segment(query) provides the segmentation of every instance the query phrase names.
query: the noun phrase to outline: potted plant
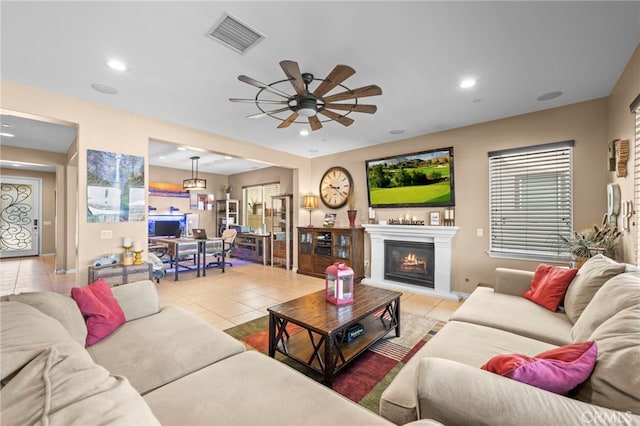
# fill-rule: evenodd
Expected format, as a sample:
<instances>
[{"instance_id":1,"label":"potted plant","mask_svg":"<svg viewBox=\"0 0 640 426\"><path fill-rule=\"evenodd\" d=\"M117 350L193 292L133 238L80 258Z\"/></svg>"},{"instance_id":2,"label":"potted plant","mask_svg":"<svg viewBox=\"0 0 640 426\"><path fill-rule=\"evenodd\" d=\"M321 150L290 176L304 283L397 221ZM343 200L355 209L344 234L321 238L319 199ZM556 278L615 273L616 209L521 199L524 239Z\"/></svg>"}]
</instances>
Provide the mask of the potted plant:
<instances>
[{"instance_id":1,"label":"potted plant","mask_svg":"<svg viewBox=\"0 0 640 426\"><path fill-rule=\"evenodd\" d=\"M618 255L617 250L617 240L621 233L617 228L611 228L608 219L608 215L605 214L601 226L594 225L593 227L574 232L574 234L568 237L561 237L575 261L580 265L587 259L599 253L616 260Z\"/></svg>"}]
</instances>

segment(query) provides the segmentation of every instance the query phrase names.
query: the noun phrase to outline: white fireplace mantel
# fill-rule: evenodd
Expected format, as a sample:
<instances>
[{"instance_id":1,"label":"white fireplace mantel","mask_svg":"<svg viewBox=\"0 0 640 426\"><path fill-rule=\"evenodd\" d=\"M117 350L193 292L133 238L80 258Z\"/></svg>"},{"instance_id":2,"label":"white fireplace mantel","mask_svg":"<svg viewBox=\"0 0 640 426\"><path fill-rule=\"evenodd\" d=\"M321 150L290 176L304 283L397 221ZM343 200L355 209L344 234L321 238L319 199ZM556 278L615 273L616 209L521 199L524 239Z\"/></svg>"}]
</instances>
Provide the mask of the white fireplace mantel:
<instances>
[{"instance_id":1,"label":"white fireplace mantel","mask_svg":"<svg viewBox=\"0 0 640 426\"><path fill-rule=\"evenodd\" d=\"M450 299L457 299L457 296L451 293L452 241L460 227L452 226L390 225L363 224L365 231L369 234L371 242L371 276L361 282L371 285L377 285L429 295ZM434 243L434 289L387 280L384 277L384 240Z\"/></svg>"}]
</instances>

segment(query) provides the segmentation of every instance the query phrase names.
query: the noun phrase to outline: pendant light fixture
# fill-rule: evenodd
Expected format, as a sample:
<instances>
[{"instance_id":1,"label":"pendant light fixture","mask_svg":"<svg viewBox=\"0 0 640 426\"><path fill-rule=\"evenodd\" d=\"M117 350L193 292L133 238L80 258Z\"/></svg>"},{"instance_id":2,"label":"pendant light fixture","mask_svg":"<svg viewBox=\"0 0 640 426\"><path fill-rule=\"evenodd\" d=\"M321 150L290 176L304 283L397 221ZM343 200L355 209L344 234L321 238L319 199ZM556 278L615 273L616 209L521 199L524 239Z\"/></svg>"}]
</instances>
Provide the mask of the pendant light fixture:
<instances>
[{"instance_id":1,"label":"pendant light fixture","mask_svg":"<svg viewBox=\"0 0 640 426\"><path fill-rule=\"evenodd\" d=\"M192 178L183 180L183 189L189 191L195 191L202 190L206 189L206 179L198 179L198 160L201 158L198 156L193 156L189 158L192 160ZM195 165L195 176L194 173L194 163Z\"/></svg>"}]
</instances>

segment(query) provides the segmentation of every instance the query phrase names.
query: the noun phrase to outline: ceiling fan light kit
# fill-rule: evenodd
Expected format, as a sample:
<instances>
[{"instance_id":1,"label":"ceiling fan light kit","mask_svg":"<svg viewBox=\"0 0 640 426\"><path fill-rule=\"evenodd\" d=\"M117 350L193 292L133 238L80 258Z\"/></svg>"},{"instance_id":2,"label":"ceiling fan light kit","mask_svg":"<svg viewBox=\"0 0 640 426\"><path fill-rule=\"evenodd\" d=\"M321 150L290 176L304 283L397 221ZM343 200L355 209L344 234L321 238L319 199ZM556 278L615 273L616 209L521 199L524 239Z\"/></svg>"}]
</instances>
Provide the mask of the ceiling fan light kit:
<instances>
[{"instance_id":1,"label":"ceiling fan light kit","mask_svg":"<svg viewBox=\"0 0 640 426\"><path fill-rule=\"evenodd\" d=\"M306 118L311 130L318 130L322 128L322 122L335 121L345 126L353 124L354 120L347 116L354 112L374 114L378 108L374 105L365 105L357 103L359 98L381 95L382 91L377 85L370 85L354 89L350 89L341 83L354 74L356 70L346 65L336 65L325 79L316 79L312 73L301 73L297 62L286 60L279 62L287 78L267 85L245 75L239 75L238 80L260 89L254 99L229 98L230 102L255 103L261 112L247 117L258 118L269 116L281 121L277 128L287 128L293 123L305 123L305 121L296 121L299 117ZM295 94L289 94L274 86L287 81L293 86ZM261 104L269 105L280 104L285 106L272 110L265 110ZM262 97L268 94L278 96L286 99L278 100ZM309 85L315 81L320 82L314 91L310 91ZM345 90L326 96L325 95L337 87ZM290 112L289 117L281 118L275 114ZM322 115L326 119L321 121L318 115ZM336 103L341 101L348 101L353 103ZM345 111L344 113L337 113L332 110Z\"/></svg>"}]
</instances>

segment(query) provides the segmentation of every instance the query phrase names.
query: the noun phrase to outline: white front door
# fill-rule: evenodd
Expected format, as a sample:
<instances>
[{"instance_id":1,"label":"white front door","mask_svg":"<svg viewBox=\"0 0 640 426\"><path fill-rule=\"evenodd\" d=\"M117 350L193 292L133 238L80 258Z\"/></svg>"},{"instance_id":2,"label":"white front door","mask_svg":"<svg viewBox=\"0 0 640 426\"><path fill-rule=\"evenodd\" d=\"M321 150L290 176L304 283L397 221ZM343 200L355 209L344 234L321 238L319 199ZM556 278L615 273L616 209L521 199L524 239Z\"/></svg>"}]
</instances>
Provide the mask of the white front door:
<instances>
[{"instance_id":1,"label":"white front door","mask_svg":"<svg viewBox=\"0 0 640 426\"><path fill-rule=\"evenodd\" d=\"M41 179L4 176L0 178L0 258L39 255L40 241L39 229L40 213L40 195Z\"/></svg>"}]
</instances>

